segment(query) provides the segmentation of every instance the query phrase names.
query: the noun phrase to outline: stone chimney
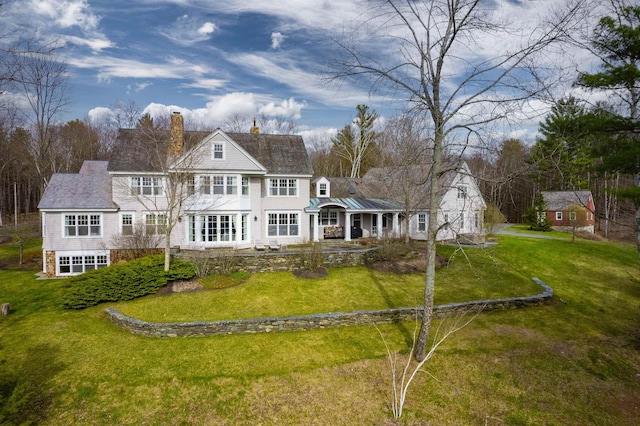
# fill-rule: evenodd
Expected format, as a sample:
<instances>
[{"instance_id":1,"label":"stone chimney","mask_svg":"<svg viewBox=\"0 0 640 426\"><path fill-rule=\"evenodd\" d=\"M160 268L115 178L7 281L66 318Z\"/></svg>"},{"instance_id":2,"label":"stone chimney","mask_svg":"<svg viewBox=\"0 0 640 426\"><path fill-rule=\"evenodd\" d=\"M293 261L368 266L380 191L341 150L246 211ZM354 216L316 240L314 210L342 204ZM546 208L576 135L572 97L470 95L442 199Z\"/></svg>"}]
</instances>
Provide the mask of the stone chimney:
<instances>
[{"instance_id":1,"label":"stone chimney","mask_svg":"<svg viewBox=\"0 0 640 426\"><path fill-rule=\"evenodd\" d=\"M260 130L259 127L256 126L256 118L254 118L253 121L253 127L251 127L250 132L252 134L259 134Z\"/></svg>"},{"instance_id":2,"label":"stone chimney","mask_svg":"<svg viewBox=\"0 0 640 426\"><path fill-rule=\"evenodd\" d=\"M184 129L183 118L180 112L173 112L171 116L170 135L170 140L169 155L173 157L174 156L179 156L183 154L184 146Z\"/></svg>"}]
</instances>

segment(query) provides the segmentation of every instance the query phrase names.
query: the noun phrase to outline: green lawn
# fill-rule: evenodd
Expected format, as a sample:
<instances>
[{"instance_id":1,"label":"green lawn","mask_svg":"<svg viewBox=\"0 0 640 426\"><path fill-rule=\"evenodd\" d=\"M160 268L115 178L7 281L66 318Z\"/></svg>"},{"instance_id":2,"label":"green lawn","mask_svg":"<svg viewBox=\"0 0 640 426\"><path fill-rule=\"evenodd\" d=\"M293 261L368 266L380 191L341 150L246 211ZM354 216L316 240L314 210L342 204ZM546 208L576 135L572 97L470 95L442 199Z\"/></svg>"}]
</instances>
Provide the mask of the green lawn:
<instances>
[{"instance_id":1,"label":"green lawn","mask_svg":"<svg viewBox=\"0 0 640 426\"><path fill-rule=\"evenodd\" d=\"M7 265L0 273L0 302L11 302L12 315L0 318L0 424L117 424L122 425L251 424L280 425L284 424L373 425L393 424L390 420L390 378L383 344L375 327L352 327L301 332L198 338L158 339L133 336L110 325L103 308L110 306L149 321L186 321L380 308L419 304L424 277L380 274L364 268L333 269L324 280L304 280L287 273L255 274L234 287L172 296L153 296L125 303L107 304L80 311L65 311L60 308L59 280L36 281L33 271ZM549 306L483 314L445 343L411 388L400 424L583 425L634 425L640 423L640 332L640 289L637 253L632 245L584 241L542 240L504 236L496 247L458 251L451 247L440 247L441 254L454 257L449 266L437 272L436 303L539 293L530 277L537 276L555 289L554 302ZM391 348L406 355L414 323L379 326ZM14 247L0 245L0 260L13 256Z\"/></svg>"}]
</instances>

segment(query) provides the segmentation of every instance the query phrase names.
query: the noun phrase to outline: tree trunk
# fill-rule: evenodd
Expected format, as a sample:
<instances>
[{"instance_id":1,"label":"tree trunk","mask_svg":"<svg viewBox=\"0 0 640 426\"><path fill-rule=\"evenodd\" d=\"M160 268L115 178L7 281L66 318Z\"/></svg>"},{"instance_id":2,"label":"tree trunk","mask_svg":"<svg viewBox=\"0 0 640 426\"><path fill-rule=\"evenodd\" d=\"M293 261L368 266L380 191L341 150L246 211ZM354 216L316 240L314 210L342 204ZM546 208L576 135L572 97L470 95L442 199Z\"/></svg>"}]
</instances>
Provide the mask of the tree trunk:
<instances>
[{"instance_id":1,"label":"tree trunk","mask_svg":"<svg viewBox=\"0 0 640 426\"><path fill-rule=\"evenodd\" d=\"M434 139L433 158L431 168L427 241L425 285L421 324L414 357L417 361L421 362L426 358L429 333L431 324L434 301L435 279L436 249L436 237L438 229L439 187L439 179L444 135L441 126L437 126Z\"/></svg>"}]
</instances>

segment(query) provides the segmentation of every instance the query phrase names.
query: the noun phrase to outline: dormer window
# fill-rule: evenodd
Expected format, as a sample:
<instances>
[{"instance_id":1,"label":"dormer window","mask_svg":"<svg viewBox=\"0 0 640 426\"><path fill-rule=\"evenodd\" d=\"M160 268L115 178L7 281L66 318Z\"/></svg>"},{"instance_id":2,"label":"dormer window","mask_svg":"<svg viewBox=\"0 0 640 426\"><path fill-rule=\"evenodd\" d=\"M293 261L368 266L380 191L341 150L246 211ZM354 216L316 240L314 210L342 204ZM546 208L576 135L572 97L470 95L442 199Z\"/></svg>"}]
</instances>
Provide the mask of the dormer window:
<instances>
[{"instance_id":1,"label":"dormer window","mask_svg":"<svg viewBox=\"0 0 640 426\"><path fill-rule=\"evenodd\" d=\"M223 159L224 157L224 145L221 143L214 143L213 146L213 158L216 159Z\"/></svg>"},{"instance_id":2,"label":"dormer window","mask_svg":"<svg viewBox=\"0 0 640 426\"><path fill-rule=\"evenodd\" d=\"M324 177L322 177L315 182L316 188L316 195L317 197L326 198L330 198L330 184L329 180Z\"/></svg>"}]
</instances>

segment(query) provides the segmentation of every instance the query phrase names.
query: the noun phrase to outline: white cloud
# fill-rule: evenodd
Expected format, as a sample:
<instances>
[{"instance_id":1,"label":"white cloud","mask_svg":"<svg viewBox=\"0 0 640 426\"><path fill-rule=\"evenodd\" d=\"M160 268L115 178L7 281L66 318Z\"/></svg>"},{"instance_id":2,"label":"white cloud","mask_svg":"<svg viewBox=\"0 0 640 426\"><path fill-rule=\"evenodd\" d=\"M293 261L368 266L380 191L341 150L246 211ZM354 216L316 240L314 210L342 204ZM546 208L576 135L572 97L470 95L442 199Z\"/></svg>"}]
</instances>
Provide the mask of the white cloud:
<instances>
[{"instance_id":1,"label":"white cloud","mask_svg":"<svg viewBox=\"0 0 640 426\"><path fill-rule=\"evenodd\" d=\"M176 19L174 23L167 27L159 30L160 34L176 43L187 46L192 45L196 43L205 41L209 39L216 29L216 25L211 22L203 22L201 18L187 15L182 15Z\"/></svg>"},{"instance_id":2,"label":"white cloud","mask_svg":"<svg viewBox=\"0 0 640 426\"><path fill-rule=\"evenodd\" d=\"M285 38L280 32L272 32L271 37L271 49L278 49L281 45Z\"/></svg>"},{"instance_id":3,"label":"white cloud","mask_svg":"<svg viewBox=\"0 0 640 426\"><path fill-rule=\"evenodd\" d=\"M113 78L140 78L147 79L158 78L181 79L196 78L209 71L209 69L203 66L195 64L183 63L183 66L177 67L174 61L159 64L147 63L141 61L105 56L91 57L79 57L67 59L67 63L72 66L83 69L94 69L99 70L98 75L98 80L102 82L109 81Z\"/></svg>"},{"instance_id":4,"label":"white cloud","mask_svg":"<svg viewBox=\"0 0 640 426\"><path fill-rule=\"evenodd\" d=\"M83 45L87 46L91 49L96 53L97 53L104 49L114 47L114 44L106 38L95 38L91 39L87 38L83 38L75 36L66 36L62 38L67 42L77 45Z\"/></svg>"},{"instance_id":5,"label":"white cloud","mask_svg":"<svg viewBox=\"0 0 640 426\"><path fill-rule=\"evenodd\" d=\"M84 31L92 31L96 29L100 20L98 16L90 11L90 6L86 0L32 0L26 7L37 14L44 16L52 20L62 28L68 28L77 26Z\"/></svg>"},{"instance_id":6,"label":"white cloud","mask_svg":"<svg viewBox=\"0 0 640 426\"><path fill-rule=\"evenodd\" d=\"M280 116L288 118L299 119L301 118L301 111L307 105L304 103L300 103L296 102L293 98L287 100L283 100L278 106L274 102L270 102L259 109L259 113L268 116Z\"/></svg>"},{"instance_id":7,"label":"white cloud","mask_svg":"<svg viewBox=\"0 0 640 426\"><path fill-rule=\"evenodd\" d=\"M113 116L113 113L111 109L106 107L96 107L89 110L88 115L89 121L93 124L97 124L107 122L111 120Z\"/></svg>"},{"instance_id":8,"label":"white cloud","mask_svg":"<svg viewBox=\"0 0 640 426\"><path fill-rule=\"evenodd\" d=\"M206 22L198 29L198 33L203 35L207 35L211 34L215 31L216 27L215 24L214 24L210 22Z\"/></svg>"}]
</instances>

